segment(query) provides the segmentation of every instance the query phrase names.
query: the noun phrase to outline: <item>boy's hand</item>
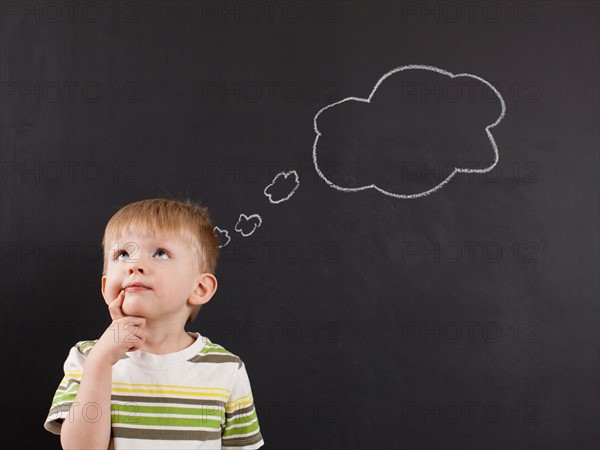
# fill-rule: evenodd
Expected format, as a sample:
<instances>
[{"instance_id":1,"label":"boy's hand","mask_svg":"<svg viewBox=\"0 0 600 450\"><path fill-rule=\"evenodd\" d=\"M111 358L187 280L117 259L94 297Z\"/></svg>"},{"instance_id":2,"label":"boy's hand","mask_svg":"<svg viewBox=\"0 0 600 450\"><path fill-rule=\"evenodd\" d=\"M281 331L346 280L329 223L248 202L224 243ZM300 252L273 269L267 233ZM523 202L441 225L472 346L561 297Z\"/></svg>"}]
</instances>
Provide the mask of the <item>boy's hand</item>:
<instances>
[{"instance_id":1,"label":"boy's hand","mask_svg":"<svg viewBox=\"0 0 600 450\"><path fill-rule=\"evenodd\" d=\"M146 333L144 328L146 321L145 317L129 316L125 316L122 311L121 306L126 295L123 289L117 297L108 306L110 315L113 321L93 347L87 358L95 361L110 362L111 366L120 360L126 352L139 349L146 339Z\"/></svg>"}]
</instances>

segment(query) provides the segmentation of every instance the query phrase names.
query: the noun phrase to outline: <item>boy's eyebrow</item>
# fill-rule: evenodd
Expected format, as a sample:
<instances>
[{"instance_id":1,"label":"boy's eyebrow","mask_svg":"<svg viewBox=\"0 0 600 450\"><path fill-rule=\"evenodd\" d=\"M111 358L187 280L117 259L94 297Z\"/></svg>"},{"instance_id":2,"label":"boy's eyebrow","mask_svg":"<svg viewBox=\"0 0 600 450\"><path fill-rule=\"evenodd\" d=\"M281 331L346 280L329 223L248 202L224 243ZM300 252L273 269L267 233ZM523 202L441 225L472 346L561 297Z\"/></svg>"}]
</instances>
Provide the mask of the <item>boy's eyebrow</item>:
<instances>
[{"instance_id":1,"label":"boy's eyebrow","mask_svg":"<svg viewBox=\"0 0 600 450\"><path fill-rule=\"evenodd\" d=\"M148 238L148 243L149 241L150 246L163 247L168 247L169 249L173 249L177 247L177 243L173 239ZM129 240L121 239L119 240L115 240L111 248L116 244L118 244L118 248L124 248L128 244L132 243L139 246L138 242L134 240Z\"/></svg>"}]
</instances>

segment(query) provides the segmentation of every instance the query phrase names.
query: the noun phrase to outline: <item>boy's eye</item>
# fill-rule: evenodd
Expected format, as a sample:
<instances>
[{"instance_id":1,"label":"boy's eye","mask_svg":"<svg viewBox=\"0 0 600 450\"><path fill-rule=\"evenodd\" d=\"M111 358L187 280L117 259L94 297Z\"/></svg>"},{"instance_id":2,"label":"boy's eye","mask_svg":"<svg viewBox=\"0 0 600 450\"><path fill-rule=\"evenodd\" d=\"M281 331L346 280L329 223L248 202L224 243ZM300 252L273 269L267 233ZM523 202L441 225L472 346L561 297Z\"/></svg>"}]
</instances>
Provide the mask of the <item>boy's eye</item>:
<instances>
[{"instance_id":1,"label":"boy's eye","mask_svg":"<svg viewBox=\"0 0 600 450\"><path fill-rule=\"evenodd\" d=\"M168 255L164 250L160 249L158 249L156 253L156 254L161 253L165 254L167 257Z\"/></svg>"},{"instance_id":2,"label":"boy's eye","mask_svg":"<svg viewBox=\"0 0 600 450\"><path fill-rule=\"evenodd\" d=\"M118 260L119 260L120 256L124 254L128 254L128 252L124 250L122 250L118 252L117 251L115 259ZM158 249L155 254L159 254L161 253L165 255L167 257L169 256L167 252L161 249ZM165 257L161 257L161 259L165 259Z\"/></svg>"}]
</instances>

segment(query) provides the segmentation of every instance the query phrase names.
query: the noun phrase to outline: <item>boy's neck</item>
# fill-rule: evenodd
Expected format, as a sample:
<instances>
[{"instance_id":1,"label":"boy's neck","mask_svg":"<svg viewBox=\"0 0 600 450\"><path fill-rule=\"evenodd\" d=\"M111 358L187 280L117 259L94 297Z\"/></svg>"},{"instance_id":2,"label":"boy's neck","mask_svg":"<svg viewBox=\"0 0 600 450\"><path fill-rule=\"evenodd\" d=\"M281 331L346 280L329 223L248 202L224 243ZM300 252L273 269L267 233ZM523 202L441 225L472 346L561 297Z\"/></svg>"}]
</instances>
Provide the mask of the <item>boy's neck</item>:
<instances>
[{"instance_id":1,"label":"boy's neck","mask_svg":"<svg viewBox=\"0 0 600 450\"><path fill-rule=\"evenodd\" d=\"M146 328L147 338L139 350L145 352L160 355L178 352L187 348L195 342L195 338L191 337L184 329L177 333L163 332L161 334L161 330L154 330Z\"/></svg>"}]
</instances>

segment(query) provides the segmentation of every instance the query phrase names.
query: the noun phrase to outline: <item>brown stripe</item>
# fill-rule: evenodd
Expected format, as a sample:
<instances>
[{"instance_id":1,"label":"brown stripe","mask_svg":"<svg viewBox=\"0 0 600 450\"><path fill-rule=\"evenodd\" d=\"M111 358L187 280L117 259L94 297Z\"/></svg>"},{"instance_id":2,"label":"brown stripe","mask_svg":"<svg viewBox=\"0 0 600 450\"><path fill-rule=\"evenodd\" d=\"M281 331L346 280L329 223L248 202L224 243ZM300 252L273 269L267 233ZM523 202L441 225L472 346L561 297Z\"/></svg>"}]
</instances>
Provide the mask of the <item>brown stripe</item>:
<instances>
[{"instance_id":1,"label":"brown stripe","mask_svg":"<svg viewBox=\"0 0 600 450\"><path fill-rule=\"evenodd\" d=\"M146 428L126 428L113 425L112 430L112 437L117 438L129 438L155 440L178 440L201 441L215 440L220 442L221 438L221 431L185 430L165 430Z\"/></svg>"},{"instance_id":2,"label":"brown stripe","mask_svg":"<svg viewBox=\"0 0 600 450\"><path fill-rule=\"evenodd\" d=\"M262 436L259 430L256 434L249 436L243 437L231 438L223 437L222 442L223 446L230 446L232 447L249 445L257 443L262 440Z\"/></svg>"},{"instance_id":3,"label":"brown stripe","mask_svg":"<svg viewBox=\"0 0 600 450\"><path fill-rule=\"evenodd\" d=\"M166 403L189 404L211 406L225 407L226 402L219 400L181 398L167 397L143 397L127 395L111 395L111 401L133 402L138 403Z\"/></svg>"},{"instance_id":4,"label":"brown stripe","mask_svg":"<svg viewBox=\"0 0 600 450\"><path fill-rule=\"evenodd\" d=\"M226 412L226 417L227 419L231 419L237 415L252 412L250 411L254 410L254 406L255 405L251 404L246 407L242 409L238 410L234 412Z\"/></svg>"},{"instance_id":5,"label":"brown stripe","mask_svg":"<svg viewBox=\"0 0 600 450\"><path fill-rule=\"evenodd\" d=\"M239 368L239 357L231 355L225 354L210 354L208 355L198 354L187 360L190 362L196 363L201 362L216 363L220 363L233 362L238 363Z\"/></svg>"},{"instance_id":6,"label":"brown stripe","mask_svg":"<svg viewBox=\"0 0 600 450\"><path fill-rule=\"evenodd\" d=\"M59 386L57 389L57 391L66 391L70 388L72 384L80 384L80 380L70 379L67 384L66 387Z\"/></svg>"},{"instance_id":7,"label":"brown stripe","mask_svg":"<svg viewBox=\"0 0 600 450\"><path fill-rule=\"evenodd\" d=\"M50 410L49 409L48 417L56 413L60 413L64 412L68 413L70 410L72 403L73 402L70 402L59 405L52 406Z\"/></svg>"},{"instance_id":8,"label":"brown stripe","mask_svg":"<svg viewBox=\"0 0 600 450\"><path fill-rule=\"evenodd\" d=\"M92 349L95 344L97 340L95 341L81 341L76 344L76 347L81 354L87 357L91 349ZM83 352L82 347L90 342L93 344L84 351Z\"/></svg>"}]
</instances>

